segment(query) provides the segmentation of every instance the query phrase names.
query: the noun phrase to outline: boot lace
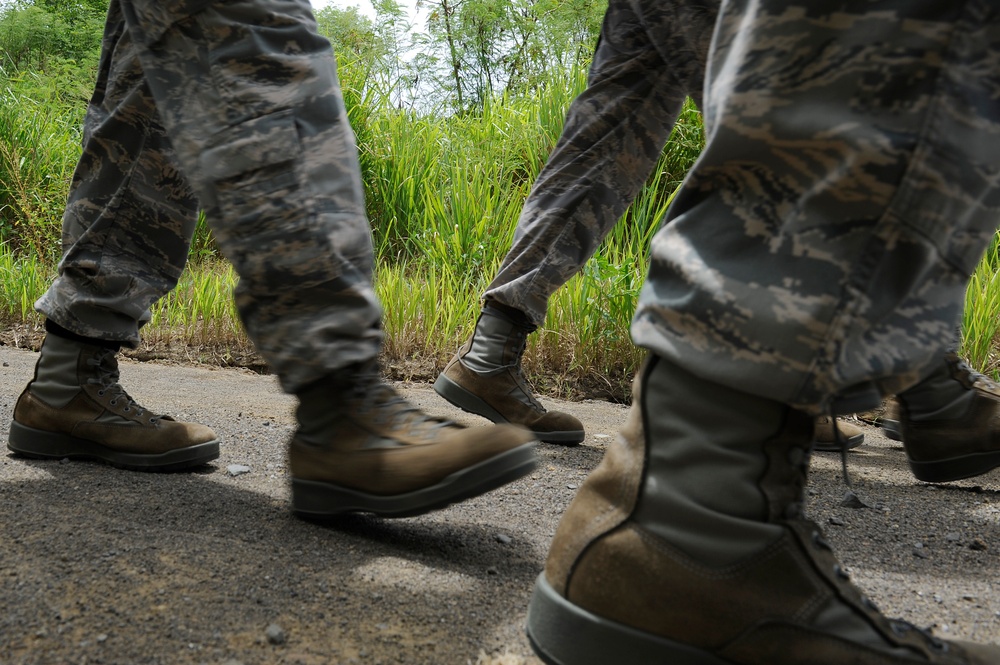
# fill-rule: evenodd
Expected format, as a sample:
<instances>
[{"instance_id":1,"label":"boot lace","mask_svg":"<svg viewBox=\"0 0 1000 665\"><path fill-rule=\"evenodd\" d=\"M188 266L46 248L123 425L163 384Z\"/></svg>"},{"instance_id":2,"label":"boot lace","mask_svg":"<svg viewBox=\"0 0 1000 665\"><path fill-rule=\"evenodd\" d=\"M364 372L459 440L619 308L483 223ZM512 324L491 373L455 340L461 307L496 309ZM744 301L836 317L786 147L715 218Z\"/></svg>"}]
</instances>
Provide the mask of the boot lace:
<instances>
[{"instance_id":1,"label":"boot lace","mask_svg":"<svg viewBox=\"0 0 1000 665\"><path fill-rule=\"evenodd\" d=\"M95 375L88 378L86 383L99 386L98 396L110 395L109 405L115 406L121 401L125 402L122 411L126 413L134 413L138 418L148 411L134 400L119 383L120 375L115 351L111 349L103 349L87 359L87 366L95 368ZM163 416L150 413L149 422L154 423L160 420Z\"/></svg>"},{"instance_id":2,"label":"boot lace","mask_svg":"<svg viewBox=\"0 0 1000 665\"><path fill-rule=\"evenodd\" d=\"M523 373L521 359L526 348L527 342L527 331L516 330L513 333L516 345L514 350L516 361L510 365L516 383L521 390L525 399L520 400L530 406L538 413L543 414L547 412L546 408L538 401L526 378Z\"/></svg>"},{"instance_id":3,"label":"boot lace","mask_svg":"<svg viewBox=\"0 0 1000 665\"><path fill-rule=\"evenodd\" d=\"M895 637L902 639L906 638L913 633L933 650L939 653L946 653L949 648L948 643L934 636L929 629L921 628L911 623L901 619L885 617L875 603L850 582L850 574L839 563L835 563L832 570L836 578L840 583L848 586L859 598L861 605L878 621L884 624ZM824 538L818 526L813 525L811 540L813 547L824 552L828 556L832 556L832 547Z\"/></svg>"},{"instance_id":4,"label":"boot lace","mask_svg":"<svg viewBox=\"0 0 1000 665\"><path fill-rule=\"evenodd\" d=\"M940 653L948 652L948 644L936 637L927 629L920 628L904 620L885 617L875 603L850 582L850 574L838 563L834 563L832 568L835 578L858 594L861 605L879 621L884 623L895 637L902 639L913 633L920 637L930 648ZM851 500L863 503L855 494L848 470L848 457L849 443L836 424L832 409L828 413L833 420L834 436L840 450L842 472L845 483L848 489L844 502ZM814 525L810 540L816 549L821 550L832 556L832 547L824 538L818 526Z\"/></svg>"}]
</instances>

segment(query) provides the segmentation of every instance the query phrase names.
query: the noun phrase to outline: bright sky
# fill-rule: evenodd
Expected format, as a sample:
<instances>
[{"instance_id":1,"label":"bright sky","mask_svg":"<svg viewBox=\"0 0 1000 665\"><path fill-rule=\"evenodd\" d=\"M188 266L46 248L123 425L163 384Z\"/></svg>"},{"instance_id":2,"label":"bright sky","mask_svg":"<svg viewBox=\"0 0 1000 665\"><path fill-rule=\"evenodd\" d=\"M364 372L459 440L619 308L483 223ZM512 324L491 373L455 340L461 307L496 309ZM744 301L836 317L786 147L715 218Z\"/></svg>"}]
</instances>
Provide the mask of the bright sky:
<instances>
[{"instance_id":1,"label":"bright sky","mask_svg":"<svg viewBox=\"0 0 1000 665\"><path fill-rule=\"evenodd\" d=\"M312 4L315 10L327 6L332 6L342 8L346 8L352 6L358 7L359 11L370 18L374 18L374 11L371 4L368 0L312 0ZM398 0L401 5L408 8L408 13L412 20L416 13L416 0Z\"/></svg>"},{"instance_id":2,"label":"bright sky","mask_svg":"<svg viewBox=\"0 0 1000 665\"><path fill-rule=\"evenodd\" d=\"M374 17L374 11L371 4L366 0L312 0L313 9L319 9L329 5L341 8L346 8L352 6L358 7L361 13L370 17Z\"/></svg>"}]
</instances>

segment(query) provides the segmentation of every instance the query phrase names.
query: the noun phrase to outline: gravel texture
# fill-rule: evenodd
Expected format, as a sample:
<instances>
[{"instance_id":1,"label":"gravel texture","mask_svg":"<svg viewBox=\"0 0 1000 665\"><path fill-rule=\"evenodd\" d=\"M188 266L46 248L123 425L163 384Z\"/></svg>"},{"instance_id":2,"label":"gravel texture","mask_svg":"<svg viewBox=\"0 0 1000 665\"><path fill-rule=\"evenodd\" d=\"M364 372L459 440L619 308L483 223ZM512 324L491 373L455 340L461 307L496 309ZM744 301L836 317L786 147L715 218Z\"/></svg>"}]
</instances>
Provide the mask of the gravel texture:
<instances>
[{"instance_id":1,"label":"gravel texture","mask_svg":"<svg viewBox=\"0 0 1000 665\"><path fill-rule=\"evenodd\" d=\"M534 474L495 492L427 516L398 520L351 517L324 524L305 522L290 515L284 444L293 430L293 400L279 392L275 378L239 370L124 362L122 383L139 402L152 410L206 423L223 438L222 456L213 464L191 473L151 474L123 471L93 463L26 460L0 455L0 664L278 664L537 665L522 631L527 601L561 513L624 420L626 407L602 402L544 403L577 414L586 424L587 440L577 448L540 445L541 464ZM889 615L901 616L942 636L1000 643L1000 472L947 486L919 483L908 472L900 445L884 438L878 429L862 423L867 443L848 455L854 496L848 496L838 454L816 454L809 486L810 509L854 578ZM0 422L4 439L15 399L31 375L37 353L0 347ZM472 424L485 422L451 408L426 385L401 385L402 393L430 411Z\"/></svg>"}]
</instances>

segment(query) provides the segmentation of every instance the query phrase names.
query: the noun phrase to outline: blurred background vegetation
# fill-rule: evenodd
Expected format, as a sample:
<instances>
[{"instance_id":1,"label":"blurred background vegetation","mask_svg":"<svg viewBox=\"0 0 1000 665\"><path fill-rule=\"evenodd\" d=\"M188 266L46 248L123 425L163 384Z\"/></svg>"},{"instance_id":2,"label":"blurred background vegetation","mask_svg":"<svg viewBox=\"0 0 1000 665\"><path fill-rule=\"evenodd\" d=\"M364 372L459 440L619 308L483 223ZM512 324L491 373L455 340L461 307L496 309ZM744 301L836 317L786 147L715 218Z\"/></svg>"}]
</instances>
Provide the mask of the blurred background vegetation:
<instances>
[{"instance_id":1,"label":"blurred background vegetation","mask_svg":"<svg viewBox=\"0 0 1000 665\"><path fill-rule=\"evenodd\" d=\"M317 24L334 45L347 110L357 139L376 254L376 286L385 310L384 366L390 378L431 380L474 326L481 294L510 245L518 214L534 179L560 134L568 104L583 88L607 0L418 0L422 25L412 25L405 9L393 0L375 0L373 18L354 8L325 7L317 11ZM94 80L107 0L17 0L0 6L0 312L7 331L5 342L33 346L41 321L31 306L54 275L59 254L60 218L72 172L80 153L81 124ZM647 246L671 195L704 145L700 113L689 103L646 187L585 270L554 297L545 327L530 342L524 365L539 390L550 395L628 400L630 378L642 356L629 341L628 326L647 267ZM170 356L226 364L260 365L236 317L230 294L237 277L216 248L205 219L200 219L188 267L178 289L155 306L138 356ZM965 349L973 365L995 375L995 341L998 324L997 246L992 247L969 288Z\"/></svg>"}]
</instances>

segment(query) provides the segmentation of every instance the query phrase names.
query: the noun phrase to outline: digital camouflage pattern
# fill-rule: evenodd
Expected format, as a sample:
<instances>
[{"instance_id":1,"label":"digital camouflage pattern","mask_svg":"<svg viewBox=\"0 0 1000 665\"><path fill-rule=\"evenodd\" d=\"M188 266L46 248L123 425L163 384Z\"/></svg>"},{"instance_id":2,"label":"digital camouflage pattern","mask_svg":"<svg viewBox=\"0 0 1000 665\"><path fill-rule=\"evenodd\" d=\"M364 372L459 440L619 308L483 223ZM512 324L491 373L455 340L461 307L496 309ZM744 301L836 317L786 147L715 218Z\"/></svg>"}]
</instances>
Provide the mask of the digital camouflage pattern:
<instances>
[{"instance_id":1,"label":"digital camouflage pattern","mask_svg":"<svg viewBox=\"0 0 1000 665\"><path fill-rule=\"evenodd\" d=\"M1000 5L986 0L815 0L796 2L734 0L723 3L707 75L704 114L707 144L651 244L652 265L631 330L635 341L706 379L815 412L857 408L881 393L899 392L941 362L961 312L964 288L1000 218Z\"/></svg>"},{"instance_id":2,"label":"digital camouflage pattern","mask_svg":"<svg viewBox=\"0 0 1000 665\"><path fill-rule=\"evenodd\" d=\"M241 0L216 4L205 0L112 0L109 9L97 88L87 114L83 150L64 219L64 254L57 279L35 307L65 329L88 337L136 345L151 304L174 288L184 265L199 205L205 210L219 246L241 276L235 300L248 333L287 391L294 391L341 368L374 358L381 342L380 307L371 284L373 256L353 135L345 115L330 44L318 34L308 0Z\"/></svg>"},{"instance_id":3,"label":"digital camouflage pattern","mask_svg":"<svg viewBox=\"0 0 1000 665\"><path fill-rule=\"evenodd\" d=\"M658 159L688 95L700 103L706 59L719 3L713 0L678 0L670 3L653 0L610 0L589 75L588 87L570 106L563 131L522 208L512 247L483 297L520 310L538 327L544 323L549 297L580 271L640 191Z\"/></svg>"}]
</instances>

